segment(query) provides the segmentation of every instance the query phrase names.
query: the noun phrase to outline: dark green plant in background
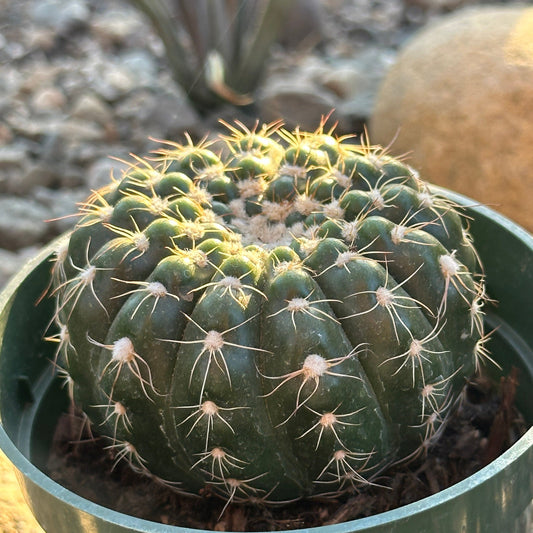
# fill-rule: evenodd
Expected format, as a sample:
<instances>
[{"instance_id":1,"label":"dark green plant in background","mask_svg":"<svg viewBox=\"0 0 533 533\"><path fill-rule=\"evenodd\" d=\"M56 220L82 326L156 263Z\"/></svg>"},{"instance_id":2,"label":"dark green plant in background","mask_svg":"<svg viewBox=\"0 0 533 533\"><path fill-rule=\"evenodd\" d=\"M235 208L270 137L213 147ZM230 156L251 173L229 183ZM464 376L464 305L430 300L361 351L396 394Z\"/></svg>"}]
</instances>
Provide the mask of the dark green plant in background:
<instances>
[{"instance_id":1,"label":"dark green plant in background","mask_svg":"<svg viewBox=\"0 0 533 533\"><path fill-rule=\"evenodd\" d=\"M316 17L314 0L131 0L133 4L148 16L164 45L169 66L175 79L199 110L211 109L224 102L239 106L245 106L253 102L253 93L260 81L273 45L283 37L282 32L296 9L300 8L298 29L290 36L284 37L293 43L312 39L311 34L318 31L319 22ZM302 24L309 27L302 32Z\"/></svg>"}]
</instances>

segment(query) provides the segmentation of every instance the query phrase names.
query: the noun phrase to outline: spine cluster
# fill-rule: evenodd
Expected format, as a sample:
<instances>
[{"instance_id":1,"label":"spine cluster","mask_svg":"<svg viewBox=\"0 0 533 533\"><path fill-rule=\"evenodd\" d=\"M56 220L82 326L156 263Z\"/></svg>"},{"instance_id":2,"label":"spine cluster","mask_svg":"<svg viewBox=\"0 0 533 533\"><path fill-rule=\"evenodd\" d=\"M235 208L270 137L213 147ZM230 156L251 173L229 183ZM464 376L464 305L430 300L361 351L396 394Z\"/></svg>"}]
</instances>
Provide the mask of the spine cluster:
<instances>
[{"instance_id":1,"label":"spine cluster","mask_svg":"<svg viewBox=\"0 0 533 533\"><path fill-rule=\"evenodd\" d=\"M378 148L334 137L332 131L290 132L272 124L255 131L233 126L215 143L168 143L150 159L136 159L124 176L92 195L82 207L80 220L57 254L52 276L57 305L57 363L66 379L74 402L83 409L96 432L107 437L118 461L127 460L136 469L187 493L197 494L208 486L228 502L278 503L315 495L336 495L375 482L376 476L392 462L419 456L437 439L468 378L488 356L483 328L484 282L477 255L458 209L443 197L434 195L413 169Z\"/></svg>"}]
</instances>

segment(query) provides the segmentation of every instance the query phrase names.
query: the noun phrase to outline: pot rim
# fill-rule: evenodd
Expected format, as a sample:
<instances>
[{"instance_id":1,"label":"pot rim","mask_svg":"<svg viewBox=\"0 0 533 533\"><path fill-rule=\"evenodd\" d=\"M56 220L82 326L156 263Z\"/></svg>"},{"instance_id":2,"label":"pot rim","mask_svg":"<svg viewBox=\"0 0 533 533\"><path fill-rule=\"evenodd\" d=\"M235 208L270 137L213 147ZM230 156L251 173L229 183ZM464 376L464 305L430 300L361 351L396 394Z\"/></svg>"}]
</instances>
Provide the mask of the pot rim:
<instances>
[{"instance_id":1,"label":"pot rim","mask_svg":"<svg viewBox=\"0 0 533 533\"><path fill-rule=\"evenodd\" d=\"M327 529L329 533L341 533L362 531L374 526L383 526L440 506L453 499L458 498L475 487L483 484L529 451L533 444L533 426L512 446L492 462L467 478L435 494L395 509L367 517L336 524L290 530L294 533L302 533L312 531L321 532ZM134 527L140 532L175 533L179 530L192 529L179 526L172 526L131 516L100 505L84 498L55 482L24 457L0 425L0 448L19 472L48 492L69 505L112 524L124 527ZM211 533L211 530L194 529L194 531Z\"/></svg>"},{"instance_id":2,"label":"pot rim","mask_svg":"<svg viewBox=\"0 0 533 533\"><path fill-rule=\"evenodd\" d=\"M374 527L382 527L408 517L432 510L462 496L474 488L482 485L501 472L509 465L518 460L533 447L533 427L531 427L515 444L490 463L465 479L437 493L401 507L367 517L336 524L290 530L294 533L302 533L312 531L319 533L327 529L329 533L344 533L362 531L370 531ZM24 476L43 490L70 506L115 526L136 528L133 531L146 532L177 533L178 530L190 530L206 533L211 531L178 526L167 525L139 518L116 511L93 502L64 487L50 478L25 457L10 438L0 423L0 448L17 470L16 474ZM504 227L533 251L533 235L503 215L464 196L441 187L431 186L434 191L447 197L462 207L466 207ZM56 250L59 243L66 238L64 234L47 245L15 274L0 294L0 311L9 303L23 279Z\"/></svg>"}]
</instances>

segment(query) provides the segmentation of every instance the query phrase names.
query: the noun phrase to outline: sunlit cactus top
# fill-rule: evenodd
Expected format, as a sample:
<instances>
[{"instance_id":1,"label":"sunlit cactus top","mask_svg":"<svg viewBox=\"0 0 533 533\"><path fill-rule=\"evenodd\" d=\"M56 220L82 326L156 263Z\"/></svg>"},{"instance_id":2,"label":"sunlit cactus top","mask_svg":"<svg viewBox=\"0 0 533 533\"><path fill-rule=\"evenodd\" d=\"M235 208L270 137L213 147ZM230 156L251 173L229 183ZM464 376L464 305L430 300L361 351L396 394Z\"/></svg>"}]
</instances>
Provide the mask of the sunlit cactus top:
<instances>
[{"instance_id":1,"label":"sunlit cactus top","mask_svg":"<svg viewBox=\"0 0 533 533\"><path fill-rule=\"evenodd\" d=\"M419 456L438 438L468 379L487 355L483 325L484 282L477 256L459 209L428 186L413 169L381 149L348 137L338 138L322 124L316 132L288 131L278 124L248 129L238 123L213 141L168 143L147 159L134 158L130 168L82 204L80 220L58 251L53 273L57 310L57 360L75 403L85 411L94 432L106 437L115 457L185 493L199 494L207 490L229 501L284 502L315 495L336 495L374 483L389 464Z\"/></svg>"}]
</instances>

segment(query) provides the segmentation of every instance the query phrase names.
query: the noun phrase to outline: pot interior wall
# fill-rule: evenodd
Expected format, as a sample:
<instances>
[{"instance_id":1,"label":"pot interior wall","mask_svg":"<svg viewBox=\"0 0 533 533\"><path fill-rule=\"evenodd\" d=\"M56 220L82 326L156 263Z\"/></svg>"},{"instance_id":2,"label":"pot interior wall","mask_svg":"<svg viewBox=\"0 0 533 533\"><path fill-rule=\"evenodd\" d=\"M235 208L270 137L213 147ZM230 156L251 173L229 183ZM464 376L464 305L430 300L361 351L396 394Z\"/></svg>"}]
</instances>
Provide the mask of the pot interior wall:
<instances>
[{"instance_id":1,"label":"pot interior wall","mask_svg":"<svg viewBox=\"0 0 533 533\"><path fill-rule=\"evenodd\" d=\"M65 393L61 390L53 392L52 384L57 382L53 361L55 348L54 343L43 341L43 337L53 334L54 330L50 327L55 307L51 298L42 297L48 286L51 263L47 260L38 263L37 267L27 276L7 302L0 317L0 330L4 330L0 352L0 418L2 426L19 450L40 468L44 465L43 461L52 438L55 425L59 415L67 405Z\"/></svg>"},{"instance_id":2,"label":"pot interior wall","mask_svg":"<svg viewBox=\"0 0 533 533\"><path fill-rule=\"evenodd\" d=\"M467 215L471 216L470 229L486 275L488 296L494 300L494 304L487 307L486 316L486 331L492 334L488 346L492 354L501 366L503 373L494 366L488 363L487 368L497 381L500 375L508 375L513 365L519 368L519 384L516 403L529 425L533 420L533 404L531 396L533 372L533 236L507 219L484 207L466 208ZM464 197L447 193L454 200L464 205Z\"/></svg>"}]
</instances>

